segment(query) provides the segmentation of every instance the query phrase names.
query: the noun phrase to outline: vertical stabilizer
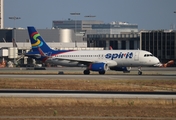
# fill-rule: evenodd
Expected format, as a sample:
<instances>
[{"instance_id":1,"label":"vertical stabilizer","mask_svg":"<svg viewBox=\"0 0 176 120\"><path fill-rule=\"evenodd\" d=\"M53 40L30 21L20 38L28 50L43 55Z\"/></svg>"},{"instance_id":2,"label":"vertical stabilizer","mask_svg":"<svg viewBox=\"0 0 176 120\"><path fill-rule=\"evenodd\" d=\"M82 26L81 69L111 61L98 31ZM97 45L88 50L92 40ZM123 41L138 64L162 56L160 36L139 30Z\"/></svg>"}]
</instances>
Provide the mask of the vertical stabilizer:
<instances>
[{"instance_id":1,"label":"vertical stabilizer","mask_svg":"<svg viewBox=\"0 0 176 120\"><path fill-rule=\"evenodd\" d=\"M32 48L33 51L38 51L38 47L40 47L40 49L44 52L49 52L53 51L46 43L41 36L34 27L28 27L28 31L29 35Z\"/></svg>"}]
</instances>

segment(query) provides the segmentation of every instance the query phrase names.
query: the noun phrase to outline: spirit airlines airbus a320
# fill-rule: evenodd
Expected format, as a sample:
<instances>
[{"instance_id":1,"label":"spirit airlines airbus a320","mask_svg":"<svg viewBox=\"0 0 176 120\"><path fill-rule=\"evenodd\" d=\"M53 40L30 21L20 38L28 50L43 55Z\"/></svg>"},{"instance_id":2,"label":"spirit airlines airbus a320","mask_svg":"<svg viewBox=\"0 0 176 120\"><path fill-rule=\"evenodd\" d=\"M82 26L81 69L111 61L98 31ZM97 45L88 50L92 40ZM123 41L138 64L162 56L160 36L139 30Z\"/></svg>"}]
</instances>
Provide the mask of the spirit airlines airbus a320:
<instances>
[{"instance_id":1,"label":"spirit airlines airbus a320","mask_svg":"<svg viewBox=\"0 0 176 120\"><path fill-rule=\"evenodd\" d=\"M93 50L95 51L89 50L84 51L82 50L54 50L50 48L42 38L40 34L38 33L34 27L28 27L28 31L32 48L26 55L35 59L40 60L46 63L50 63L65 66L70 66L74 67L78 66L83 67L81 66L86 66L86 69L82 72L85 74L90 74L90 71L96 71L100 73L98 74L105 74L106 71L110 69L111 70L119 71L128 72L130 71L131 67L138 67L138 75L142 75L141 67L146 66L158 66L161 62L149 52L148 51L140 50Z\"/></svg>"}]
</instances>

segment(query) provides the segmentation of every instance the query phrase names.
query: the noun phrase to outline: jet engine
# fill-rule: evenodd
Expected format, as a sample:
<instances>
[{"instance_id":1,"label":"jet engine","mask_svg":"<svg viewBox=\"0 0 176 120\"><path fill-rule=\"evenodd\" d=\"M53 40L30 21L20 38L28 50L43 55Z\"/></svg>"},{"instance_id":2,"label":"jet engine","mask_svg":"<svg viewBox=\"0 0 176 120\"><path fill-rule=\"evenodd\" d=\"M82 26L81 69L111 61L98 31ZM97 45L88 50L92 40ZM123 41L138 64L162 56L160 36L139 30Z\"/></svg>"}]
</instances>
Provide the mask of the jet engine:
<instances>
[{"instance_id":1,"label":"jet engine","mask_svg":"<svg viewBox=\"0 0 176 120\"><path fill-rule=\"evenodd\" d=\"M94 63L90 64L88 68L90 69L88 70L97 71L104 71L108 70L108 65L105 63Z\"/></svg>"}]
</instances>

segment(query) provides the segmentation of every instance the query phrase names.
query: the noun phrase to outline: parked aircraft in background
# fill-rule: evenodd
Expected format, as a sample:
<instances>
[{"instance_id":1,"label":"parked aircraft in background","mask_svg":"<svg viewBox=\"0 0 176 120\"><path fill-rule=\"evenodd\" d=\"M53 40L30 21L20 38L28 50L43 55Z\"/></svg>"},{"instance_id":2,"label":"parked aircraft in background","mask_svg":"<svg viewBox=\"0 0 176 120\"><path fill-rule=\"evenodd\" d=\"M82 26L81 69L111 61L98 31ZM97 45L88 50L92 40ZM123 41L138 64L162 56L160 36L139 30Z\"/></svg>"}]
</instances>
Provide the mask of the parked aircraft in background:
<instances>
[{"instance_id":1,"label":"parked aircraft in background","mask_svg":"<svg viewBox=\"0 0 176 120\"><path fill-rule=\"evenodd\" d=\"M82 72L85 74L90 74L90 71L96 71L100 73L98 74L105 74L106 71L110 69L111 70L119 71L128 72L130 71L131 67L139 67L138 70L138 75L142 75L141 67L144 66L152 66L160 64L160 61L149 52L148 51L140 50L93 50L95 51L89 50L83 50L85 51L79 50L54 50L49 47L38 32L36 30L34 27L28 27L28 31L32 48L26 55L35 59L40 60L46 63L48 63L65 66L74 66L72 67L80 66L84 66L87 68Z\"/></svg>"},{"instance_id":2,"label":"parked aircraft in background","mask_svg":"<svg viewBox=\"0 0 176 120\"><path fill-rule=\"evenodd\" d=\"M113 50L112 46L109 46L109 50Z\"/></svg>"},{"instance_id":3,"label":"parked aircraft in background","mask_svg":"<svg viewBox=\"0 0 176 120\"><path fill-rule=\"evenodd\" d=\"M3 57L1 64L0 62L0 68L2 68L6 67L6 63Z\"/></svg>"},{"instance_id":4,"label":"parked aircraft in background","mask_svg":"<svg viewBox=\"0 0 176 120\"><path fill-rule=\"evenodd\" d=\"M171 60L166 63L161 64L160 67L170 67L174 64L174 60Z\"/></svg>"}]
</instances>

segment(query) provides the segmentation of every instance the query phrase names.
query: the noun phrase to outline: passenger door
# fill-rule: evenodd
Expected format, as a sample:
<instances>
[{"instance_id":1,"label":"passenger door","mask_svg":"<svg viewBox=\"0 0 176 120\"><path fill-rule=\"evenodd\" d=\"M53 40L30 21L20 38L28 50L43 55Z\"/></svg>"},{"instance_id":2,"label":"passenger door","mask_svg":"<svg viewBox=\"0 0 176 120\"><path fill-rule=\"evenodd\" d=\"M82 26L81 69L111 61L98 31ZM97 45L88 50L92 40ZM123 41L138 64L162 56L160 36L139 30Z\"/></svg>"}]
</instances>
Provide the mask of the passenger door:
<instances>
[{"instance_id":1,"label":"passenger door","mask_svg":"<svg viewBox=\"0 0 176 120\"><path fill-rule=\"evenodd\" d=\"M139 51L137 51L136 53L135 51L134 61L139 61Z\"/></svg>"}]
</instances>

